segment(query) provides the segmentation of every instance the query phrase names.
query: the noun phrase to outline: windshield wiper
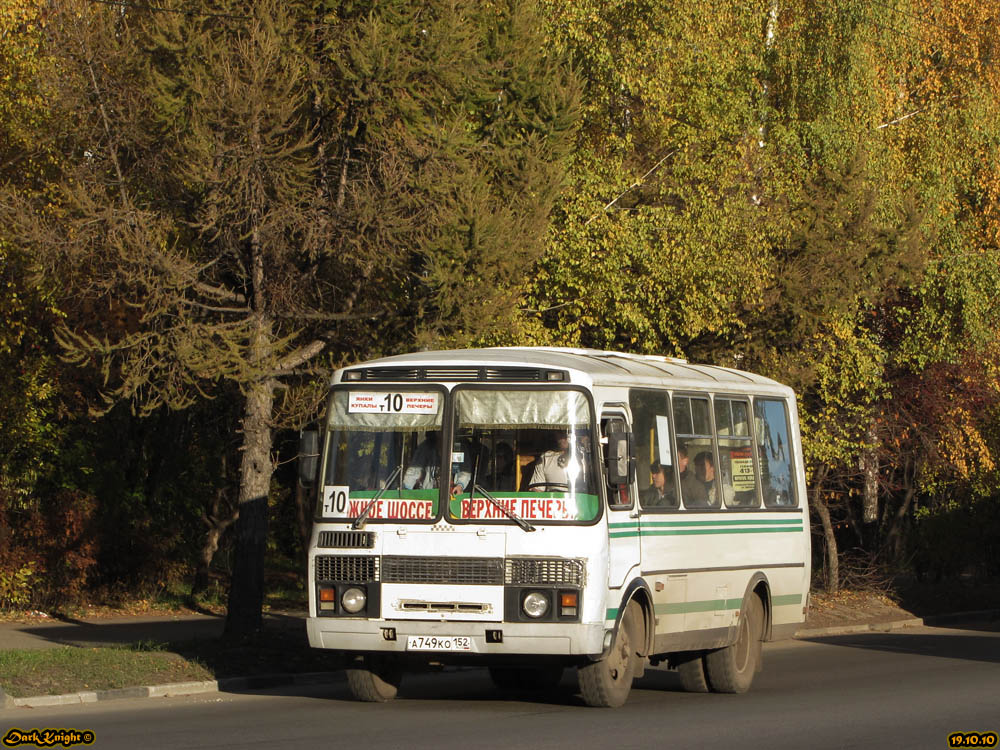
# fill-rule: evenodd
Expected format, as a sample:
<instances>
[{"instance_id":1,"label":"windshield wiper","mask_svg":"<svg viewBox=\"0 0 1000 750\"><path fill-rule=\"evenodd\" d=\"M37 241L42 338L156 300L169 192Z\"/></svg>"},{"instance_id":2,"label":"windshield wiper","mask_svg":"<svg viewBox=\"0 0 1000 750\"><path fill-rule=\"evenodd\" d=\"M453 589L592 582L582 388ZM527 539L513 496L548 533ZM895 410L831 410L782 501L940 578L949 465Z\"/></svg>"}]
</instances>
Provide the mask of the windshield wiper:
<instances>
[{"instance_id":1,"label":"windshield wiper","mask_svg":"<svg viewBox=\"0 0 1000 750\"><path fill-rule=\"evenodd\" d=\"M383 486L361 512L356 520L352 523L351 528L355 530L362 528L369 514L384 493L391 485L396 476L401 472L402 464L399 464L390 475Z\"/></svg>"},{"instance_id":2,"label":"windshield wiper","mask_svg":"<svg viewBox=\"0 0 1000 750\"><path fill-rule=\"evenodd\" d=\"M498 508L509 518L513 521L526 532L532 532L536 531L536 527L524 519L521 518L508 509L479 485L473 484L469 499L471 500L476 489L488 500Z\"/></svg>"}]
</instances>

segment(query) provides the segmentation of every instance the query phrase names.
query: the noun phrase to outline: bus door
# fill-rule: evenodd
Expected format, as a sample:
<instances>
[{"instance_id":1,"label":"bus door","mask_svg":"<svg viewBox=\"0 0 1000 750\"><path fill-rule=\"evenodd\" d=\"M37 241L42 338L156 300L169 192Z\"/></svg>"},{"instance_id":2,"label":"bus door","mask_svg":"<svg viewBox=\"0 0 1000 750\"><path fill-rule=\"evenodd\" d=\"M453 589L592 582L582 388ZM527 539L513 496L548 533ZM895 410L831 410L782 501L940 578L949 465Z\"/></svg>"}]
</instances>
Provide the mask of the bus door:
<instances>
[{"instance_id":1,"label":"bus door","mask_svg":"<svg viewBox=\"0 0 1000 750\"><path fill-rule=\"evenodd\" d=\"M635 473L635 461L627 413L622 409L606 409L601 416L601 429L608 508L607 516L609 533L609 588L623 588L637 572L640 560L640 519L632 490Z\"/></svg>"}]
</instances>

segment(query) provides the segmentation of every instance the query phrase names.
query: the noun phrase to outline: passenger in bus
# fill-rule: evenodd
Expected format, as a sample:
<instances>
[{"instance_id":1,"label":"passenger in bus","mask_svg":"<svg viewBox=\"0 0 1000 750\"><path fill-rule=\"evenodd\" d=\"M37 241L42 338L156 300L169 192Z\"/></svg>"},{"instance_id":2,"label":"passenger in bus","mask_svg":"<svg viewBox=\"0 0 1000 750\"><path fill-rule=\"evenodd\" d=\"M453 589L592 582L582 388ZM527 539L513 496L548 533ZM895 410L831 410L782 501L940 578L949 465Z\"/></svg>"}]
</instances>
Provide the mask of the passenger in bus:
<instances>
[{"instance_id":1,"label":"passenger in bus","mask_svg":"<svg viewBox=\"0 0 1000 750\"><path fill-rule=\"evenodd\" d=\"M701 451L695 458L696 483L704 487L705 497L704 503L698 503L703 507L718 507L719 503L718 484L715 480L716 474L712 454L708 451ZM723 480L722 485L722 495L726 501L727 505L733 505L735 497L735 492L730 482ZM685 496L685 505L691 505L687 501L687 496Z\"/></svg>"},{"instance_id":2,"label":"passenger in bus","mask_svg":"<svg viewBox=\"0 0 1000 750\"><path fill-rule=\"evenodd\" d=\"M695 471L694 481L689 483L689 486L684 488L684 502L686 507L712 507L715 503L715 476L714 463L710 451L701 451L694 457Z\"/></svg>"},{"instance_id":3,"label":"passenger in bus","mask_svg":"<svg viewBox=\"0 0 1000 750\"><path fill-rule=\"evenodd\" d=\"M570 485L578 480L582 481L585 464L582 453L582 445L578 443L577 455L572 455L570 449L570 436L564 432L557 432L554 438L558 449L544 452L537 460L528 487L537 491L558 490L569 489Z\"/></svg>"},{"instance_id":4,"label":"passenger in bus","mask_svg":"<svg viewBox=\"0 0 1000 750\"><path fill-rule=\"evenodd\" d=\"M702 490L704 486L699 486L698 481L690 467L690 462L688 450L682 445L677 448L677 462L680 480L681 493L683 498L693 497L697 497L700 490Z\"/></svg>"},{"instance_id":5,"label":"passenger in bus","mask_svg":"<svg viewBox=\"0 0 1000 750\"><path fill-rule=\"evenodd\" d=\"M492 478L492 489L499 491L510 491L515 490L516 474L513 448L505 442L501 442L496 445L494 457L495 461L494 470Z\"/></svg>"},{"instance_id":6,"label":"passenger in bus","mask_svg":"<svg viewBox=\"0 0 1000 750\"><path fill-rule=\"evenodd\" d=\"M651 485L643 494L642 501L643 507L658 506L676 506L676 501L674 489L668 479L668 474L665 468L656 460L650 465Z\"/></svg>"}]
</instances>

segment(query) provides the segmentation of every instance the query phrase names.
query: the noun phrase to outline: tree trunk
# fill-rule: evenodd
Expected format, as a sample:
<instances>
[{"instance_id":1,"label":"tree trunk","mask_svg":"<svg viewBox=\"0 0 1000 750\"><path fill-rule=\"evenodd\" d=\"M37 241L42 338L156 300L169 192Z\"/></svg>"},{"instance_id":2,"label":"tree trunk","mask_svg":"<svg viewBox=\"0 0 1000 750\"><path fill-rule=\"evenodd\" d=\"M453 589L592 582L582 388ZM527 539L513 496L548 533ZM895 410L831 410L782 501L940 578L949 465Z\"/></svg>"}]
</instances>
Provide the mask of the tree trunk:
<instances>
[{"instance_id":1,"label":"tree trunk","mask_svg":"<svg viewBox=\"0 0 1000 750\"><path fill-rule=\"evenodd\" d=\"M878 517L878 489L877 485L878 463L875 428L874 424L869 427L866 437L866 444L861 456L861 469L864 477L863 498L863 507L862 520L866 524L874 523Z\"/></svg>"},{"instance_id":2,"label":"tree trunk","mask_svg":"<svg viewBox=\"0 0 1000 750\"><path fill-rule=\"evenodd\" d=\"M272 445L271 420L274 388L268 379L252 385L247 395L243 425L243 455L241 465L239 501L239 517L236 523L236 550L229 595L225 634L230 637L245 637L259 632L262 626L262 612L264 589L264 562L267 534L267 503L273 469L271 454Z\"/></svg>"},{"instance_id":3,"label":"tree trunk","mask_svg":"<svg viewBox=\"0 0 1000 750\"><path fill-rule=\"evenodd\" d=\"M198 555L198 563L192 590L192 594L198 594L206 590L209 583L211 564L218 547L222 535L229 526L237 521L239 513L238 508L232 510L223 518L222 513L224 508L228 511L228 505L225 501L225 489L220 489L215 493L209 512L203 515L202 519L207 528L204 540ZM225 464L223 460L223 473Z\"/></svg>"},{"instance_id":4,"label":"tree trunk","mask_svg":"<svg viewBox=\"0 0 1000 750\"><path fill-rule=\"evenodd\" d=\"M910 483L905 490L903 502L893 517L886 536L886 545L889 549L894 563L898 563L903 559L905 537L903 532L908 518L910 508L916 493L916 488Z\"/></svg>"},{"instance_id":5,"label":"tree trunk","mask_svg":"<svg viewBox=\"0 0 1000 750\"><path fill-rule=\"evenodd\" d=\"M839 590L839 564L837 543L827 503L822 493L823 482L828 471L825 466L814 484L812 504L820 518L823 527L826 552L827 572L826 589L828 593L834 593Z\"/></svg>"},{"instance_id":6,"label":"tree trunk","mask_svg":"<svg viewBox=\"0 0 1000 750\"><path fill-rule=\"evenodd\" d=\"M226 637L241 638L259 633L262 627L262 610L264 594L264 560L267 536L267 504L273 470L271 425L275 384L269 375L264 374L247 386L242 424L243 436L235 557L232 573L225 630ZM272 327L266 311L264 257L259 229L261 215L254 213L250 236L250 269L252 286L251 305L253 312L253 338L250 344L250 358L253 366L261 368L268 362L271 353ZM257 144L259 122L253 129L253 143Z\"/></svg>"}]
</instances>

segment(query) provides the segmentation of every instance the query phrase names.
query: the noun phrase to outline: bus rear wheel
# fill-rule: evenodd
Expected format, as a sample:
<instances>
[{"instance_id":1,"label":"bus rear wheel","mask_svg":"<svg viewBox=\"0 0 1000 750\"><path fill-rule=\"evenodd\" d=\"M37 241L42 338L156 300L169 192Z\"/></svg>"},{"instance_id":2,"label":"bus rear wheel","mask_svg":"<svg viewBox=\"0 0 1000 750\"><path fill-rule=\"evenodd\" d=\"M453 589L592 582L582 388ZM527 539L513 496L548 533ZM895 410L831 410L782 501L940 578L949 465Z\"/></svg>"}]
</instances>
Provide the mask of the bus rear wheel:
<instances>
[{"instance_id":1,"label":"bus rear wheel","mask_svg":"<svg viewBox=\"0 0 1000 750\"><path fill-rule=\"evenodd\" d=\"M625 703L640 662L638 650L644 635L642 612L638 604L634 600L629 602L609 652L599 661L579 668L578 675L582 696L587 705L598 707L619 707Z\"/></svg>"},{"instance_id":2,"label":"bus rear wheel","mask_svg":"<svg viewBox=\"0 0 1000 750\"><path fill-rule=\"evenodd\" d=\"M709 685L705 671L704 658L704 652L698 651L689 653L679 660L676 667L683 689L688 692L705 693L709 692Z\"/></svg>"},{"instance_id":3,"label":"bus rear wheel","mask_svg":"<svg viewBox=\"0 0 1000 750\"><path fill-rule=\"evenodd\" d=\"M739 622L737 640L732 645L706 654L704 660L708 681L713 691L725 693L743 693L749 689L761 662L761 656L763 625L763 606L759 597L752 593Z\"/></svg>"},{"instance_id":4,"label":"bus rear wheel","mask_svg":"<svg viewBox=\"0 0 1000 750\"><path fill-rule=\"evenodd\" d=\"M346 669L346 675L349 689L352 695L356 700L364 702L388 702L395 698L402 680L403 672L402 667L397 660L390 657L375 656L366 658L361 667Z\"/></svg>"}]
</instances>

